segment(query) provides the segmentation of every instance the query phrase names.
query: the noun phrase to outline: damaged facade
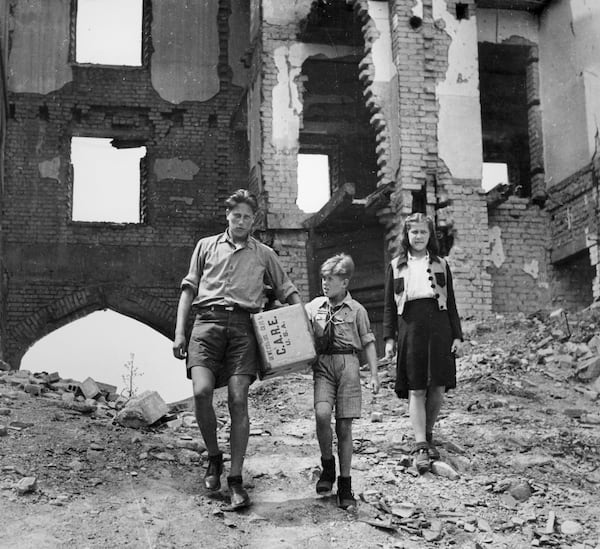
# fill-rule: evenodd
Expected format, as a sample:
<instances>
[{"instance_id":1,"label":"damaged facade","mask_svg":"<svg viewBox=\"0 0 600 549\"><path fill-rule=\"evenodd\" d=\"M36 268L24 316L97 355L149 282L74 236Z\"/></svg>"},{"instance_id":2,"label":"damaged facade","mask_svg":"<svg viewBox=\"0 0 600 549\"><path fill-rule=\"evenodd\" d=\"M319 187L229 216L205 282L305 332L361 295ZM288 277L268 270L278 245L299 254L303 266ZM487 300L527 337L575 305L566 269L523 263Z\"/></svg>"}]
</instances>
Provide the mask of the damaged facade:
<instances>
[{"instance_id":1,"label":"damaged facade","mask_svg":"<svg viewBox=\"0 0 600 549\"><path fill-rule=\"evenodd\" d=\"M95 310L109 308L136 319L171 337L180 282L196 239L226 227L221 203L235 188L248 187L259 195L262 208L257 235L275 249L306 300L319 292L318 265L338 250L352 254L358 264L352 294L368 308L376 330L380 329L384 265L396 251L401 221L413 210L433 215L453 270L459 309L465 317L501 312L583 307L600 297L597 236L599 159L598 155L600 8L595 0L227 0L196 2L142 0L140 63L130 67L77 61L76 29L79 0L0 0L0 46L5 69L0 135L5 137L1 188L1 356L16 368L27 349L44 335ZM115 150L139 149L137 217L131 222L83 221L74 216L73 139L107 138ZM315 214L298 207L298 155L322 154L328 157L331 199ZM487 192L482 189L482 163L497 162L507 165L509 183Z\"/></svg>"}]
</instances>

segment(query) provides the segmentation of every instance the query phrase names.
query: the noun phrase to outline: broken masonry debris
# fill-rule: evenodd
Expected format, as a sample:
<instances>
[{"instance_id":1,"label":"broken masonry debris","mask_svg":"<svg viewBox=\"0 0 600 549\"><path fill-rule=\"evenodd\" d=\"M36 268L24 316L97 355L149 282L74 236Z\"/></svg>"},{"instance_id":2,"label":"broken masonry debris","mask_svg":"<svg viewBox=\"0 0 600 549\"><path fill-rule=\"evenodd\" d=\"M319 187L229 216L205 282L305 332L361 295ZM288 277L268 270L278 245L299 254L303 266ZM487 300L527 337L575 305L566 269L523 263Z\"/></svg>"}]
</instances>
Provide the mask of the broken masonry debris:
<instances>
[{"instance_id":1,"label":"broken masonry debris","mask_svg":"<svg viewBox=\"0 0 600 549\"><path fill-rule=\"evenodd\" d=\"M576 373L576 377L580 380L586 382L590 382L596 380L600 375L600 356L596 356L588 359L584 361L582 365L577 368Z\"/></svg>"},{"instance_id":2,"label":"broken masonry debris","mask_svg":"<svg viewBox=\"0 0 600 549\"><path fill-rule=\"evenodd\" d=\"M452 466L447 463L437 460L439 461L433 461L431 465L431 471L436 475L441 476L447 478L451 480L455 480L459 478L459 474Z\"/></svg>"},{"instance_id":3,"label":"broken masonry debris","mask_svg":"<svg viewBox=\"0 0 600 549\"><path fill-rule=\"evenodd\" d=\"M169 410L168 406L156 391L146 391L139 395L129 400L125 406L120 410L115 419L117 423L125 427L138 428L149 426L168 414Z\"/></svg>"},{"instance_id":4,"label":"broken masonry debris","mask_svg":"<svg viewBox=\"0 0 600 549\"><path fill-rule=\"evenodd\" d=\"M37 477L24 477L17 482L16 486L16 490L19 495L23 495L28 493L33 492L37 489Z\"/></svg>"},{"instance_id":5,"label":"broken masonry debris","mask_svg":"<svg viewBox=\"0 0 600 549\"><path fill-rule=\"evenodd\" d=\"M87 377L84 381L80 383L80 388L82 392L86 399L89 398L95 398L100 395L100 390L98 386L92 377Z\"/></svg>"}]
</instances>

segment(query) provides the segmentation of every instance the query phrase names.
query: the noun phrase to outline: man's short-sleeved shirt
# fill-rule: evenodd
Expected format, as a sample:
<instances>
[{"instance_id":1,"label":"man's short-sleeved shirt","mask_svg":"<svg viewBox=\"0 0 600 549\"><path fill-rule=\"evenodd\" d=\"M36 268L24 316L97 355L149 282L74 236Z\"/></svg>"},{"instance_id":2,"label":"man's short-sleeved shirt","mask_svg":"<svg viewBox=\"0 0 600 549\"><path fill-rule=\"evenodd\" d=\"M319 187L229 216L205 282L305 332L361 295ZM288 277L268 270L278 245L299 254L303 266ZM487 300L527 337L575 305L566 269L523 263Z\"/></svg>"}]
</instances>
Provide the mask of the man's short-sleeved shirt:
<instances>
[{"instance_id":1,"label":"man's short-sleeved shirt","mask_svg":"<svg viewBox=\"0 0 600 549\"><path fill-rule=\"evenodd\" d=\"M313 327L315 338L319 339L326 335L327 324L332 322L334 330L333 347L339 349L345 349L352 348L358 351L362 350L368 343L376 341L372 331L369 318L366 309L347 292L343 301L337 306L332 308L327 297L322 296L314 299L306 305L306 310Z\"/></svg>"},{"instance_id":2,"label":"man's short-sleeved shirt","mask_svg":"<svg viewBox=\"0 0 600 549\"><path fill-rule=\"evenodd\" d=\"M191 288L195 294L193 306L204 307L213 305L238 306L250 312L258 312L264 307L265 285L271 286L280 302L285 302L288 296L298 291L280 265L277 255L272 249L250 236L244 245L237 245L230 239L227 232L204 238L198 242L192 255L189 271L181 283L182 288Z\"/></svg>"}]
</instances>

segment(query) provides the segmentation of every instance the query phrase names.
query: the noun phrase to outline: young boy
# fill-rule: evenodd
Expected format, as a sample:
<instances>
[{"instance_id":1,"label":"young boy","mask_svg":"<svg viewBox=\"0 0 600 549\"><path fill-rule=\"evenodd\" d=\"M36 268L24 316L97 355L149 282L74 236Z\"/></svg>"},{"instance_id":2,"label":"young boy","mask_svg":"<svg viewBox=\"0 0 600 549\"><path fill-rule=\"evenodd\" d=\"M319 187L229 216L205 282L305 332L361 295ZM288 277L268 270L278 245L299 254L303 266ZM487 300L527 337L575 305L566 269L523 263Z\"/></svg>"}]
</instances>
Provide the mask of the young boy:
<instances>
[{"instance_id":1,"label":"young boy","mask_svg":"<svg viewBox=\"0 0 600 549\"><path fill-rule=\"evenodd\" d=\"M354 270L354 262L348 254L337 254L323 263L320 270L324 295L314 299L305 306L316 337L318 358L313 368L314 380L314 402L317 436L321 453L322 472L316 486L317 493L324 494L331 491L336 478L335 460L332 450L332 439L331 416L335 405L335 430L337 435L340 472L338 479L337 501L339 507L346 509L357 504L352 491L350 471L353 447L352 434L352 420L361 416L361 391L358 353L364 349L371 373L370 384L373 394L379 391L375 340L365 308L351 297L347 289Z\"/></svg>"}]
</instances>

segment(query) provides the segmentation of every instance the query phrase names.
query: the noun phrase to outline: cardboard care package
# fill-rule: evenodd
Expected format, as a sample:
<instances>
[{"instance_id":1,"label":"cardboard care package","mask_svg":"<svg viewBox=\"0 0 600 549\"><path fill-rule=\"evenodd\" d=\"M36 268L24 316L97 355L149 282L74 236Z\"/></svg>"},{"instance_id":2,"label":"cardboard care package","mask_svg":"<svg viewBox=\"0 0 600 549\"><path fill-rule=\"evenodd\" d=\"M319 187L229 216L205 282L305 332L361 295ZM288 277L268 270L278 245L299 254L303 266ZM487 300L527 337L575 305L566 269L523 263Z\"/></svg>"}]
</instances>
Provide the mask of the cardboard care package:
<instances>
[{"instance_id":1,"label":"cardboard care package","mask_svg":"<svg viewBox=\"0 0 600 549\"><path fill-rule=\"evenodd\" d=\"M317 356L314 343L312 329L305 310L303 304L294 304L254 314L252 319L259 349L260 356L259 379L269 379L273 377L303 370L307 368Z\"/></svg>"}]
</instances>

